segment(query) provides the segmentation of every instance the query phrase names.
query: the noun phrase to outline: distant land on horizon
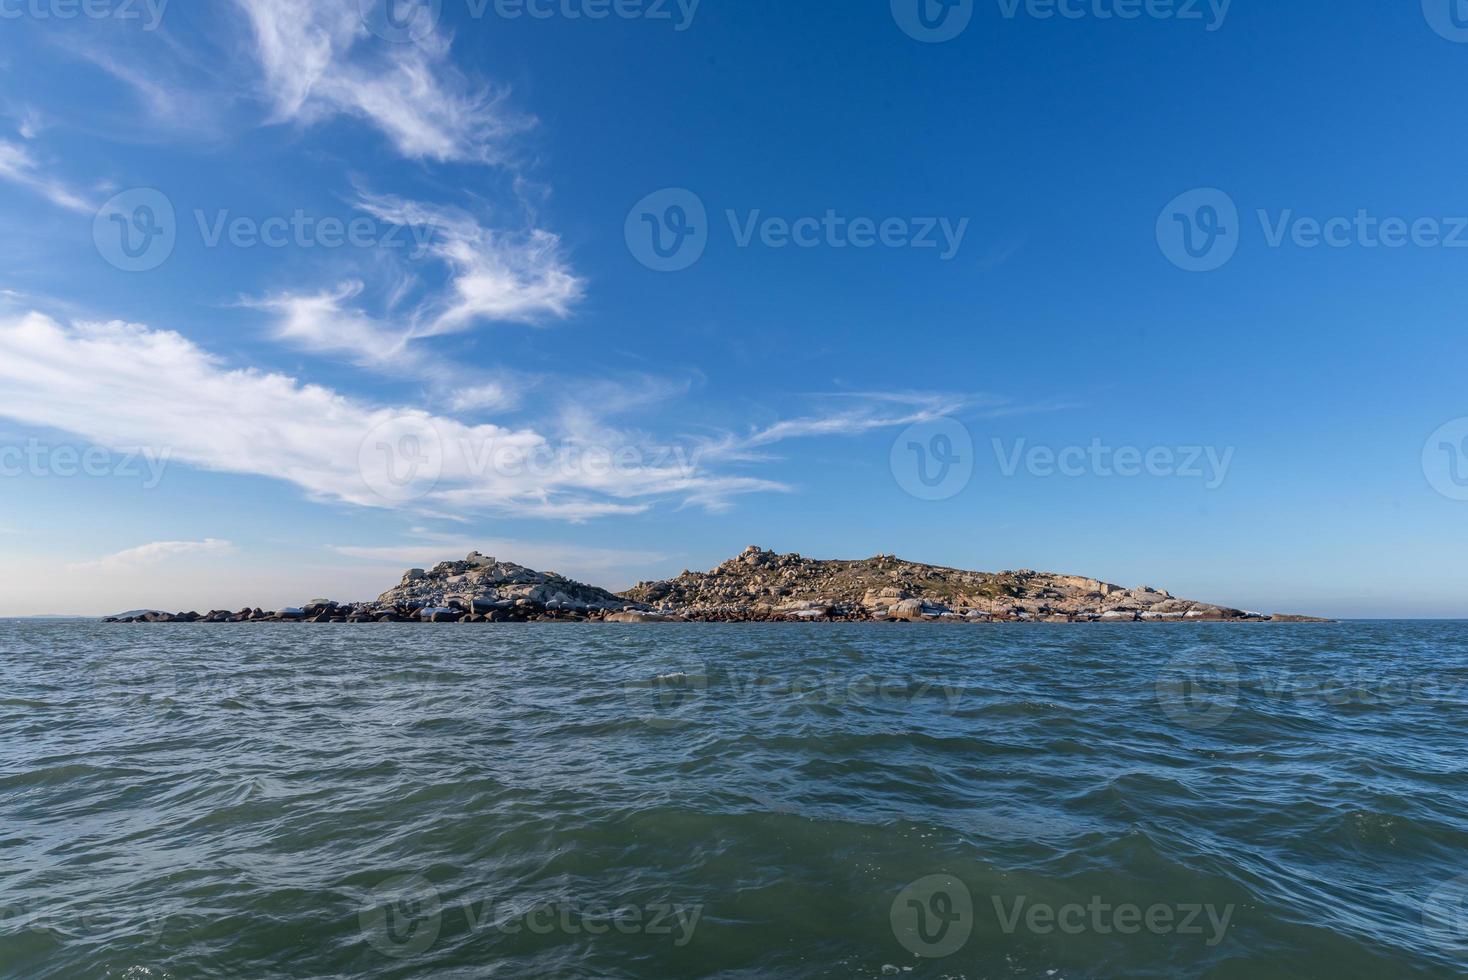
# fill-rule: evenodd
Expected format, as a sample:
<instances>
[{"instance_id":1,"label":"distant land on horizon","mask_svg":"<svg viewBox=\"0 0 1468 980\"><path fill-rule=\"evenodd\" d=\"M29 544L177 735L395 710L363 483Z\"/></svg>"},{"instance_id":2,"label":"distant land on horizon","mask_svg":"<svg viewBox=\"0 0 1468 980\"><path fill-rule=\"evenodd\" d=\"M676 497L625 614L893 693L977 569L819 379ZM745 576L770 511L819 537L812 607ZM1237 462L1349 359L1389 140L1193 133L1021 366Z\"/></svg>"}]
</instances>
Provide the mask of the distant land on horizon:
<instances>
[{"instance_id":1,"label":"distant land on horizon","mask_svg":"<svg viewBox=\"0 0 1468 980\"><path fill-rule=\"evenodd\" d=\"M1175 597L1168 591L1143 584L1129 589L1090 577L1024 570L992 572L968 571L905 560L889 554L854 560L822 560L751 547L708 572L685 571L673 579L643 582L620 594L472 551L463 561L445 561L430 569L410 568L397 585L371 602L342 603L322 598L276 611L249 609L169 614L137 609L109 620L238 622L263 619L326 622L462 621L489 622L552 619L640 622L681 621L785 621L1148 622L1320 622L1315 617L1251 611Z\"/></svg>"}]
</instances>

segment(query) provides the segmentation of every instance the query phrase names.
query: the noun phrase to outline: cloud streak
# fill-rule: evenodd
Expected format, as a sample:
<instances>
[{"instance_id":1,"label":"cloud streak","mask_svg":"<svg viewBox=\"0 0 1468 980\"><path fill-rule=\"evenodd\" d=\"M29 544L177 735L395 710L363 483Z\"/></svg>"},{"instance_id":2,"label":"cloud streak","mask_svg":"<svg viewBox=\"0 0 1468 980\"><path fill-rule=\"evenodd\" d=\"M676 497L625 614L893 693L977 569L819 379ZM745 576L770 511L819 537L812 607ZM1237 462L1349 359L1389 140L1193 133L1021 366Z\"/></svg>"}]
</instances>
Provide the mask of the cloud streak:
<instances>
[{"instance_id":1,"label":"cloud streak","mask_svg":"<svg viewBox=\"0 0 1468 980\"><path fill-rule=\"evenodd\" d=\"M448 40L434 32L412 44L377 44L365 28L357 2L298 3L294 0L237 0L252 26L255 57L263 73L265 91L278 120L313 124L339 114L364 120L382 132L405 158L446 162L494 162L503 158L505 140L530 124L508 112L499 95L470 83L450 62Z\"/></svg>"},{"instance_id":2,"label":"cloud streak","mask_svg":"<svg viewBox=\"0 0 1468 980\"><path fill-rule=\"evenodd\" d=\"M424 251L447 271L446 285L408 301L414 281L404 276L389 305L408 303L402 310L376 317L362 308L363 281L348 279L327 290L283 292L243 301L246 306L275 314L276 337L311 351L342 354L362 366L427 373L424 358L408 348L412 341L464 332L490 322L534 323L546 317L565 318L584 293L584 282L572 272L560 254L558 237L540 228L517 234L488 229L461 209L428 205L393 197L363 197L358 206L382 222L423 231ZM463 398L473 401L476 393L462 393Z\"/></svg>"},{"instance_id":3,"label":"cloud streak","mask_svg":"<svg viewBox=\"0 0 1468 980\"><path fill-rule=\"evenodd\" d=\"M154 542L121 551L94 561L71 564L67 566L69 571L98 573L121 572L160 565L179 557L205 554L218 555L233 552L233 544L226 540L209 538L199 541L164 541Z\"/></svg>"},{"instance_id":4,"label":"cloud streak","mask_svg":"<svg viewBox=\"0 0 1468 980\"><path fill-rule=\"evenodd\" d=\"M37 193L58 207L81 213L95 212L95 205L89 203L78 193L62 182L41 172L40 166L25 146L0 140L0 179L4 179Z\"/></svg>"},{"instance_id":5,"label":"cloud streak","mask_svg":"<svg viewBox=\"0 0 1468 980\"><path fill-rule=\"evenodd\" d=\"M485 424L471 425L416 409L372 405L282 374L232 368L178 334L120 322L63 324L41 313L0 321L0 416L83 435L98 445L166 447L172 460L203 469L289 481L317 500L380 508L415 509L445 517L471 512L577 521L601 516L641 513L663 500L720 508L736 495L785 489L782 484L762 479L706 473L688 447L550 439L536 431Z\"/></svg>"}]
</instances>

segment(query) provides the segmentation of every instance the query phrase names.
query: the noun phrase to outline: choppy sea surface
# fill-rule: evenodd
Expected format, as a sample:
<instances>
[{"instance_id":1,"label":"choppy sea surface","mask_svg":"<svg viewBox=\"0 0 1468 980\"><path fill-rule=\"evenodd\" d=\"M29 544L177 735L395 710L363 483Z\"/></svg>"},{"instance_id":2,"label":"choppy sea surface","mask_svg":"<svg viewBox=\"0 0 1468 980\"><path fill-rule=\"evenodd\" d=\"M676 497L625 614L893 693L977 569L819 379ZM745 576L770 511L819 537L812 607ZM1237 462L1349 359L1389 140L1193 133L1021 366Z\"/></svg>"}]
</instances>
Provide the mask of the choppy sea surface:
<instances>
[{"instance_id":1,"label":"choppy sea surface","mask_svg":"<svg viewBox=\"0 0 1468 980\"><path fill-rule=\"evenodd\" d=\"M0 977L237 977L1354 977L1457 976L1468 970L1468 623L1355 622L1335 625L921 626L878 625L484 626L117 625L0 621Z\"/></svg>"}]
</instances>

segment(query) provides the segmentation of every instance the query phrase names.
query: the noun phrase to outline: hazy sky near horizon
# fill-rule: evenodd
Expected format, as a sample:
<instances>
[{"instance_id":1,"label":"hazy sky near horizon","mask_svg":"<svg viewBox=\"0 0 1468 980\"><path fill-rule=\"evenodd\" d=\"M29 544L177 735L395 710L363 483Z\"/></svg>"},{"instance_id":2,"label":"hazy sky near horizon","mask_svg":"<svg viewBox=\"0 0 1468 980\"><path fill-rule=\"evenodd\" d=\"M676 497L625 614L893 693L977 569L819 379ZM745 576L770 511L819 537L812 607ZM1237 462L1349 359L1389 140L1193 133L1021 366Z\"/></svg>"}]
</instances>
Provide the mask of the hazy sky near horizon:
<instances>
[{"instance_id":1,"label":"hazy sky near horizon","mask_svg":"<svg viewBox=\"0 0 1468 980\"><path fill-rule=\"evenodd\" d=\"M294 604L312 597L367 598L394 584L402 569L479 551L614 587L716 564L750 544L830 558L890 553L949 566L1067 571L1255 609L1349 616L1468 616L1468 386L1468 192L1461 173L1468 6L1458 0L1370 1L899 0L757 4L715 0L238 0L204 5L135 0L0 0L0 616Z\"/></svg>"}]
</instances>

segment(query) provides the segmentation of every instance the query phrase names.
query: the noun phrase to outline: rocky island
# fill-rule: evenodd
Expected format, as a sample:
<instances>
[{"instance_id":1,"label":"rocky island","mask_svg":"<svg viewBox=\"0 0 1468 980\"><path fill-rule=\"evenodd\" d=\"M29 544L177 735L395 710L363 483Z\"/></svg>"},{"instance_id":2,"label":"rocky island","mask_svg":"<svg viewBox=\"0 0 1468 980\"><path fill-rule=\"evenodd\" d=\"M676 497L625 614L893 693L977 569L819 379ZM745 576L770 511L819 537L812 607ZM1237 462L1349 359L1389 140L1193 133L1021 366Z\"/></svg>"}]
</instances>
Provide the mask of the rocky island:
<instances>
[{"instance_id":1,"label":"rocky island","mask_svg":"<svg viewBox=\"0 0 1468 980\"><path fill-rule=\"evenodd\" d=\"M644 582L620 594L473 552L461 561L443 562L431 569L408 569L399 584L370 602L341 603L319 598L296 608L174 613L150 612L110 618L106 622L488 623L546 621L636 623L858 621L978 623L994 622L1099 623L1146 622L1325 622L1314 617L1264 614L1175 597L1151 586L1125 588L1092 578L1026 570L993 572L966 571L913 562L887 555L857 560L819 560L752 547L708 572L685 572L670 580Z\"/></svg>"}]
</instances>

